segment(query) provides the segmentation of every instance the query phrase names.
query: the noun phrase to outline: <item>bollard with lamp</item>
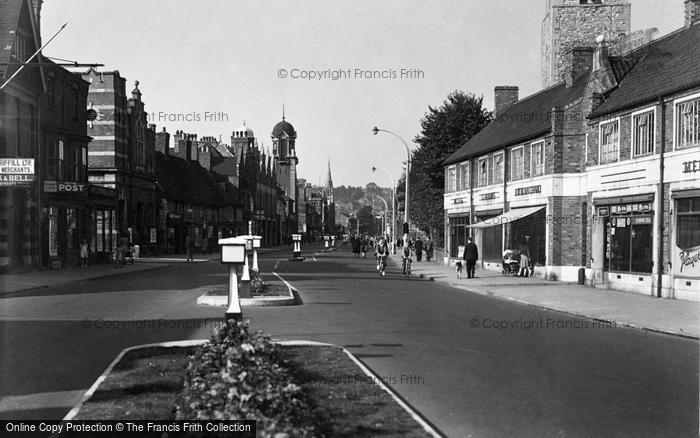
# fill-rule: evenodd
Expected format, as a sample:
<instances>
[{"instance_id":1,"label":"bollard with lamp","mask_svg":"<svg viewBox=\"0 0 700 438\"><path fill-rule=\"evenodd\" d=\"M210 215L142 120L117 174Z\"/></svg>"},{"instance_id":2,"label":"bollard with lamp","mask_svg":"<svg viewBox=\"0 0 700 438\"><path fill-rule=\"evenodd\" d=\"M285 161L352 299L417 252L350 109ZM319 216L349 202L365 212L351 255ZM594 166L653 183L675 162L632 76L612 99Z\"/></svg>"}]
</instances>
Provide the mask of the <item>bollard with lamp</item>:
<instances>
[{"instance_id":1,"label":"bollard with lamp","mask_svg":"<svg viewBox=\"0 0 700 438\"><path fill-rule=\"evenodd\" d=\"M225 315L226 319L232 319L239 321L243 318L239 300L238 278L237 271L238 266L243 266L246 258L245 253L247 241L237 238L227 238L225 239L219 239L218 243L221 247L221 263L229 265L229 281L228 302Z\"/></svg>"},{"instance_id":2,"label":"bollard with lamp","mask_svg":"<svg viewBox=\"0 0 700 438\"><path fill-rule=\"evenodd\" d=\"M260 236L254 236L256 235L252 236L253 240L253 258L252 269L255 271L259 272L258 257L257 249L261 247L261 241L262 237Z\"/></svg>"},{"instance_id":3,"label":"bollard with lamp","mask_svg":"<svg viewBox=\"0 0 700 438\"><path fill-rule=\"evenodd\" d=\"M329 245L330 237L329 235L325 235L323 236L324 240L324 249L327 251L329 249Z\"/></svg>"},{"instance_id":4,"label":"bollard with lamp","mask_svg":"<svg viewBox=\"0 0 700 438\"><path fill-rule=\"evenodd\" d=\"M331 247L334 248L336 247L336 240L337 236L336 235L332 235L330 236L331 240Z\"/></svg>"},{"instance_id":5,"label":"bollard with lamp","mask_svg":"<svg viewBox=\"0 0 700 438\"><path fill-rule=\"evenodd\" d=\"M303 257L301 257L301 243L302 235L300 234L292 234L293 246L293 257L289 258L289 261L303 261L306 259Z\"/></svg>"},{"instance_id":6,"label":"bollard with lamp","mask_svg":"<svg viewBox=\"0 0 700 438\"><path fill-rule=\"evenodd\" d=\"M254 242L254 236L248 235L241 235L236 237L236 238L241 240L245 242L245 247L244 264L242 269L241 278L241 295L245 297L250 297L250 274L249 253L253 250Z\"/></svg>"}]
</instances>

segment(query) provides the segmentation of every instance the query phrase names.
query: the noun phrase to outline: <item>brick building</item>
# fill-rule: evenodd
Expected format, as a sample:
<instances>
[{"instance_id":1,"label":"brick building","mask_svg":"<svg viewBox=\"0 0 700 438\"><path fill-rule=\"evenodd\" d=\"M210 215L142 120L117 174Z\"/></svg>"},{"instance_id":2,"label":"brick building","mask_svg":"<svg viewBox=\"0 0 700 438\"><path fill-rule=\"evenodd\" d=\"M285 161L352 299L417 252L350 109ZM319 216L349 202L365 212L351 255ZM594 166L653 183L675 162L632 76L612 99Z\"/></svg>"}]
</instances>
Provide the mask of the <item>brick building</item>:
<instances>
[{"instance_id":1,"label":"brick building","mask_svg":"<svg viewBox=\"0 0 700 438\"><path fill-rule=\"evenodd\" d=\"M90 83L87 106L95 115L95 120L88 123L88 134L93 138L88 147L89 180L92 185L117 190L117 210L106 208L101 213L103 227L97 231L103 233L102 246L95 247L98 252L111 252L119 234L127 235L132 243L140 245L145 249L150 245L157 245L157 214L159 206L157 202L154 170L155 156L155 125L149 125L137 80L129 98L126 92L126 80L118 71L100 72L90 69L82 74L83 79Z\"/></svg>"},{"instance_id":2,"label":"brick building","mask_svg":"<svg viewBox=\"0 0 700 438\"><path fill-rule=\"evenodd\" d=\"M495 119L445 162L445 196L447 251L450 257L456 257L469 234L474 234L481 249L484 267L501 270L500 252L506 249L528 250L535 265L535 275L547 278L575 281L582 267L589 285L626 290L650 295L698 300L700 234L696 231L700 216L700 27L700 0L686 0L686 27L624 54L613 55L603 35L597 39L597 45L569 49L559 61L561 82L519 101L516 87L496 87Z\"/></svg>"}]
</instances>

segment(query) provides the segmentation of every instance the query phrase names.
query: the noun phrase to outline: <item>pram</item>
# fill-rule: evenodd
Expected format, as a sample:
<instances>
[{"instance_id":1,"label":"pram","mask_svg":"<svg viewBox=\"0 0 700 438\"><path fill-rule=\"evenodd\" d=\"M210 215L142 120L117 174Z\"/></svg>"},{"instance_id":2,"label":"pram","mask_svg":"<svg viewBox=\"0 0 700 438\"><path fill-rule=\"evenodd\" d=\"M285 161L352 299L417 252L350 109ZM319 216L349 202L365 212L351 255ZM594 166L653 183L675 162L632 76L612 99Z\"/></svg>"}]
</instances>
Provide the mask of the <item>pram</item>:
<instances>
[{"instance_id":1,"label":"pram","mask_svg":"<svg viewBox=\"0 0 700 438\"><path fill-rule=\"evenodd\" d=\"M520 256L519 251L508 249L504 251L502 258L502 273L505 275L510 275L517 276L519 272L520 268Z\"/></svg>"}]
</instances>

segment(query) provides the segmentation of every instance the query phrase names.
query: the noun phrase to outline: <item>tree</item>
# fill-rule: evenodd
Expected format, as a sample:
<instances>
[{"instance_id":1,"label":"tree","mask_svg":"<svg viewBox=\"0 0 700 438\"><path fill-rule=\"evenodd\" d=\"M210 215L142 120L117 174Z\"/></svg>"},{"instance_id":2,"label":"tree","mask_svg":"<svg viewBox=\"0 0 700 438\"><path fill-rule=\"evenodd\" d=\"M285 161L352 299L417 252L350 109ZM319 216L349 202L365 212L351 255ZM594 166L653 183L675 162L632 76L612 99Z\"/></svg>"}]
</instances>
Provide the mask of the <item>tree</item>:
<instances>
[{"instance_id":1,"label":"tree","mask_svg":"<svg viewBox=\"0 0 700 438\"><path fill-rule=\"evenodd\" d=\"M444 214L443 205L444 183L444 171L443 162L490 122L492 114L483 107L483 96L477 97L471 93L456 90L448 95L447 98L439 108L429 106L428 111L421 120L421 132L413 141L420 146L413 152L410 175L410 183L409 204L411 221L419 228L428 232L437 240L436 245L441 245L444 238L443 234Z\"/></svg>"}]
</instances>

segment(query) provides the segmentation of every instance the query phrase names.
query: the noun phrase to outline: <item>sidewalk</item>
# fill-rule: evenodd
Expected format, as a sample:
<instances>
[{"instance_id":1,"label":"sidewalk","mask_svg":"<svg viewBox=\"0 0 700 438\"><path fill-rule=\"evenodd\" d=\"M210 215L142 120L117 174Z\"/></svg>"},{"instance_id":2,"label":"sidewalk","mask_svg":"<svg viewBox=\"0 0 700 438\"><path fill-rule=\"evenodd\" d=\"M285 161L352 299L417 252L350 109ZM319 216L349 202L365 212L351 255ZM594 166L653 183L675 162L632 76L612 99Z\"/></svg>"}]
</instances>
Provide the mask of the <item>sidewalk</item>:
<instances>
[{"instance_id":1,"label":"sidewalk","mask_svg":"<svg viewBox=\"0 0 700 438\"><path fill-rule=\"evenodd\" d=\"M526 278L507 276L492 271L477 269L476 278L467 279L464 272L462 279L457 279L455 268L436 262L414 262L412 264L412 272L416 275L468 291L568 313L627 326L685 337L700 338L700 303L690 301L656 298L644 295L619 291L581 286L575 283L551 281L538 278Z\"/></svg>"},{"instance_id":2,"label":"sidewalk","mask_svg":"<svg viewBox=\"0 0 700 438\"><path fill-rule=\"evenodd\" d=\"M161 257L151 257L134 259L134 264L128 264L121 268L115 268L113 263L96 264L83 268L75 267L53 270L32 271L18 274L10 274L0 275L0 295L40 288L45 288L67 283L87 280L163 268L173 263L186 263L186 254L174 254ZM195 255L194 262L205 262L219 258L219 253L207 255L199 254Z\"/></svg>"}]
</instances>

